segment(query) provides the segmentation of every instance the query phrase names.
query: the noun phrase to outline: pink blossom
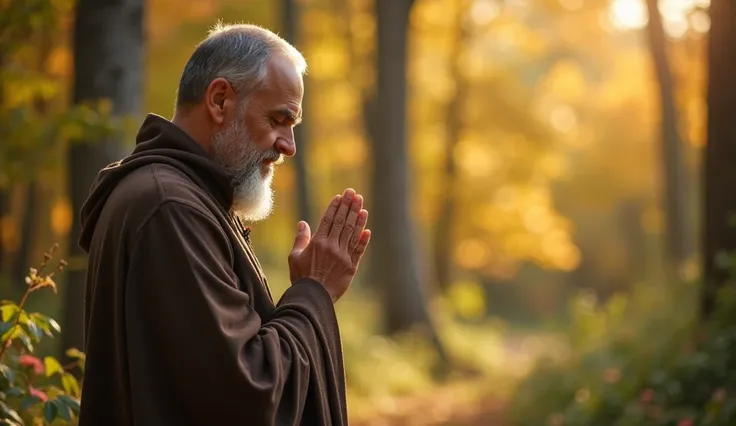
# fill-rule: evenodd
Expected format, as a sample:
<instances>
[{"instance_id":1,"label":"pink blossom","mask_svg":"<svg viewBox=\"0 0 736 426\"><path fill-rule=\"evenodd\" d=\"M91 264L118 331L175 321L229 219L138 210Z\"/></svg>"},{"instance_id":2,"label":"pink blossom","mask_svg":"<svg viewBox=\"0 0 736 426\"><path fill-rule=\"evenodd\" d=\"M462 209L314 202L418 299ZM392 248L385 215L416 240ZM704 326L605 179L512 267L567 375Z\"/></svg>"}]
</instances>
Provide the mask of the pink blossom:
<instances>
[{"instance_id":1,"label":"pink blossom","mask_svg":"<svg viewBox=\"0 0 736 426\"><path fill-rule=\"evenodd\" d=\"M28 393L32 396L39 398L42 402L46 402L48 399L48 397L46 393L42 391L31 386L29 386Z\"/></svg>"},{"instance_id":2,"label":"pink blossom","mask_svg":"<svg viewBox=\"0 0 736 426\"><path fill-rule=\"evenodd\" d=\"M614 383L619 382L621 378L621 374L619 370L614 368L610 368L605 370L603 375L604 379L605 382L610 383Z\"/></svg>"},{"instance_id":3,"label":"pink blossom","mask_svg":"<svg viewBox=\"0 0 736 426\"><path fill-rule=\"evenodd\" d=\"M693 424L693 420L690 418L684 418L678 422L678 426L692 426Z\"/></svg>"},{"instance_id":4,"label":"pink blossom","mask_svg":"<svg viewBox=\"0 0 736 426\"><path fill-rule=\"evenodd\" d=\"M713 393L712 397L714 401L718 403L722 403L724 400L726 396L726 392L724 388L719 388Z\"/></svg>"},{"instance_id":5,"label":"pink blossom","mask_svg":"<svg viewBox=\"0 0 736 426\"><path fill-rule=\"evenodd\" d=\"M41 360L33 356L29 355L21 355L19 359L19 364L26 367L32 367L35 374L42 374L44 371L44 366Z\"/></svg>"},{"instance_id":6,"label":"pink blossom","mask_svg":"<svg viewBox=\"0 0 736 426\"><path fill-rule=\"evenodd\" d=\"M652 402L654 395L654 391L651 389L645 389L640 396L640 402L644 404L648 404Z\"/></svg>"}]
</instances>

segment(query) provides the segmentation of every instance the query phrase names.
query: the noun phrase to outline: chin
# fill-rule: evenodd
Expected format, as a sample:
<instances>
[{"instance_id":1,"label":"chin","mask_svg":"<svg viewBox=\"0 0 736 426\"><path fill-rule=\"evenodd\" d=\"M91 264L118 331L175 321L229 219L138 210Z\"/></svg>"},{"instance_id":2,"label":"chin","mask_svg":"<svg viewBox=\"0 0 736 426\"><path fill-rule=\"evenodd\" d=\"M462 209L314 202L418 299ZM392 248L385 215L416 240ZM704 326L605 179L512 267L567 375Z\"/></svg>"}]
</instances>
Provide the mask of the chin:
<instances>
[{"instance_id":1,"label":"chin","mask_svg":"<svg viewBox=\"0 0 736 426\"><path fill-rule=\"evenodd\" d=\"M263 163L261 169L261 175L263 179L271 179L274 173L274 164L270 162L266 162L268 163Z\"/></svg>"},{"instance_id":2,"label":"chin","mask_svg":"<svg viewBox=\"0 0 736 426\"><path fill-rule=\"evenodd\" d=\"M273 191L270 185L271 178L268 178L261 182L260 187L243 187L237 188L234 197L234 203L233 207L236 215L242 220L250 222L255 222L264 220L272 214L274 205L273 200Z\"/></svg>"}]
</instances>

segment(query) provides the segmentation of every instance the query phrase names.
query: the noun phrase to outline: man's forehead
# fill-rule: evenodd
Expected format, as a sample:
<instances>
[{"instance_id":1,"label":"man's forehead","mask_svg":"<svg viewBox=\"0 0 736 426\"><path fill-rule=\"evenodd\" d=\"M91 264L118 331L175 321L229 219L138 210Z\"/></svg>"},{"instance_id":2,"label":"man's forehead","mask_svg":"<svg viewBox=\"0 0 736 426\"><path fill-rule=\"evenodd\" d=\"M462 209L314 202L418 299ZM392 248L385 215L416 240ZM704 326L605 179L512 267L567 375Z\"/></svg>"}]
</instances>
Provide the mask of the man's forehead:
<instances>
[{"instance_id":1,"label":"man's forehead","mask_svg":"<svg viewBox=\"0 0 736 426\"><path fill-rule=\"evenodd\" d=\"M301 74L292 60L282 54L275 54L270 57L267 64L267 71L268 79L276 83L280 83L286 86L292 87L298 91L302 90L303 79Z\"/></svg>"}]
</instances>

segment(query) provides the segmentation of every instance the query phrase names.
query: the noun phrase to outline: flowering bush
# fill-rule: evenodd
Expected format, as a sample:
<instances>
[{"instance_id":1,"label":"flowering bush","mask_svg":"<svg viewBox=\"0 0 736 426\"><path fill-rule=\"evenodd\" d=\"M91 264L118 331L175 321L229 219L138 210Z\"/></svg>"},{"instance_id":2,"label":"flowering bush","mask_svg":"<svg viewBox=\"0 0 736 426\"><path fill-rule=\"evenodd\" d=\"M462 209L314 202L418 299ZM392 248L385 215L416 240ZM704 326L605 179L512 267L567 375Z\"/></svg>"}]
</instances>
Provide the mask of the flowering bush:
<instances>
[{"instance_id":1,"label":"flowering bush","mask_svg":"<svg viewBox=\"0 0 736 426\"><path fill-rule=\"evenodd\" d=\"M511 407L511 425L581 426L587 425L636 426L724 426L736 424L736 312L733 308L736 294L729 286L719 297L720 306L714 319L707 325L699 324L696 313L698 285L665 288L654 286L644 291L648 296L635 295L631 298L616 297L603 307L578 299L573 310L573 325L570 332L571 353L543 362L518 389Z\"/></svg>"},{"instance_id":2,"label":"flowering bush","mask_svg":"<svg viewBox=\"0 0 736 426\"><path fill-rule=\"evenodd\" d=\"M44 273L58 245L54 245L50 251L44 255L44 260L38 269L31 268L26 280L27 288L19 303L5 300L0 303L0 424L17 426L64 425L74 425L79 412L81 391L80 384L73 372L84 373L85 355L74 347L65 352L74 361L69 365L63 366L56 358L49 356L41 358L34 355L34 345L38 344L44 336L51 337L60 333L60 327L54 319L39 313L29 313L23 309L29 296L34 292L45 288L56 292L56 284L53 279L54 275L60 273L66 264L63 260L59 261L57 267L48 274Z\"/></svg>"}]
</instances>

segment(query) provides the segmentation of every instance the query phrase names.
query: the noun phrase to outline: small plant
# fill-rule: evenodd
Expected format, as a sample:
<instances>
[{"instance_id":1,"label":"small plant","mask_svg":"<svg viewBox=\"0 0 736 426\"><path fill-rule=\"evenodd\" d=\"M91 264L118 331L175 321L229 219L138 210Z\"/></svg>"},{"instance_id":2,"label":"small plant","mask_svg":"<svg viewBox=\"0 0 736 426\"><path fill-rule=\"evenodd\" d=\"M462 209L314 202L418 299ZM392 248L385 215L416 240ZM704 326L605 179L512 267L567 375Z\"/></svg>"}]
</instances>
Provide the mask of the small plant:
<instances>
[{"instance_id":1,"label":"small plant","mask_svg":"<svg viewBox=\"0 0 736 426\"><path fill-rule=\"evenodd\" d=\"M27 287L19 303L6 300L0 301L0 425L26 426L57 425L74 425L79 414L81 391L80 383L72 372L76 369L83 375L85 364L85 355L75 347L66 351L66 355L76 360L65 367L55 358L51 356L40 358L34 355L34 345L38 344L44 336L53 338L61 332L60 326L54 319L36 312L30 313L25 311L24 307L31 293L46 288L56 293L57 289L53 276L62 272L67 262L60 260L55 269L48 274L44 273L58 248L56 243L45 255L39 268L30 268L26 281Z\"/></svg>"},{"instance_id":2,"label":"small plant","mask_svg":"<svg viewBox=\"0 0 736 426\"><path fill-rule=\"evenodd\" d=\"M736 424L736 316L733 309L736 304L736 291L732 285L727 286L719 293L717 310L712 321L702 324L693 309L686 308L696 303L699 286L692 286L685 292L672 285L665 289L651 287L647 290L659 297L615 299L603 306L586 303L575 305L575 318L569 339L572 343L571 356L547 360L539 365L520 386L510 407L512 425L571 426L605 425L618 426L730 426ZM624 300L631 302L637 309L624 309Z\"/></svg>"}]
</instances>

